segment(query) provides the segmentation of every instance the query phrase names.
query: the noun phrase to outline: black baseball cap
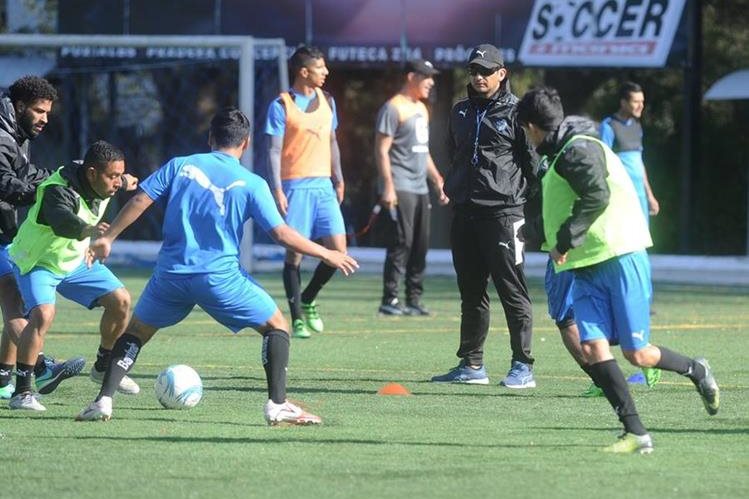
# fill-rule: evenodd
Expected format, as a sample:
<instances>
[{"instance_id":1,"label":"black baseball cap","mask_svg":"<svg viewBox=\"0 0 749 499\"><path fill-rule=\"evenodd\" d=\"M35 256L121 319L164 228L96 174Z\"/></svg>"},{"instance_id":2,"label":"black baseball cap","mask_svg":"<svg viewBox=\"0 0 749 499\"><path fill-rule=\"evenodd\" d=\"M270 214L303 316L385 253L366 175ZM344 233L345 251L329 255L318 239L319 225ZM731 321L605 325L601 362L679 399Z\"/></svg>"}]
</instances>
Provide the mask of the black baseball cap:
<instances>
[{"instance_id":1,"label":"black baseball cap","mask_svg":"<svg viewBox=\"0 0 749 499\"><path fill-rule=\"evenodd\" d=\"M486 68L493 69L504 66L504 61L500 50L492 44L481 44L472 50L468 59L468 65L478 65Z\"/></svg>"},{"instance_id":2,"label":"black baseball cap","mask_svg":"<svg viewBox=\"0 0 749 499\"><path fill-rule=\"evenodd\" d=\"M440 73L433 65L430 61L421 59L415 59L407 62L405 66L405 73L412 72L427 76L433 76Z\"/></svg>"}]
</instances>

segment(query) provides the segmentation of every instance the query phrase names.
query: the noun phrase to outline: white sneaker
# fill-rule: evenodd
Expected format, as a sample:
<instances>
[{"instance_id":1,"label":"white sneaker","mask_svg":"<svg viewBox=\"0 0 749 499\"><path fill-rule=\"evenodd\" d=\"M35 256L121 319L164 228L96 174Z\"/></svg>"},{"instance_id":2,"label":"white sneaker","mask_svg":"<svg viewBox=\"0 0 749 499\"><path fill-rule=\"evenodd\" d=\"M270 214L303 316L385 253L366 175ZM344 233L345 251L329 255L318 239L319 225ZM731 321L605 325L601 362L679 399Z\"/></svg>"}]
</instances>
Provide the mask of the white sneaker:
<instances>
[{"instance_id":1,"label":"white sneaker","mask_svg":"<svg viewBox=\"0 0 749 499\"><path fill-rule=\"evenodd\" d=\"M98 401L93 402L76 416L75 421L107 421L111 419L112 413L112 398L104 396Z\"/></svg>"},{"instance_id":2,"label":"white sneaker","mask_svg":"<svg viewBox=\"0 0 749 499\"><path fill-rule=\"evenodd\" d=\"M293 425L312 425L321 424L322 421L320 417L305 411L299 407L287 401L282 404L277 404L269 399L265 405L264 412L266 422L270 425L288 424Z\"/></svg>"},{"instance_id":3,"label":"white sneaker","mask_svg":"<svg viewBox=\"0 0 749 499\"><path fill-rule=\"evenodd\" d=\"M46 407L40 403L32 392L23 392L12 397L9 402L9 408L12 410L46 411Z\"/></svg>"},{"instance_id":4,"label":"white sneaker","mask_svg":"<svg viewBox=\"0 0 749 499\"><path fill-rule=\"evenodd\" d=\"M124 394L134 395L140 393L140 388L138 384L126 375L120 382L118 386L117 391ZM103 383L105 372L101 372L92 367L90 377L92 381L100 385Z\"/></svg>"}]
</instances>

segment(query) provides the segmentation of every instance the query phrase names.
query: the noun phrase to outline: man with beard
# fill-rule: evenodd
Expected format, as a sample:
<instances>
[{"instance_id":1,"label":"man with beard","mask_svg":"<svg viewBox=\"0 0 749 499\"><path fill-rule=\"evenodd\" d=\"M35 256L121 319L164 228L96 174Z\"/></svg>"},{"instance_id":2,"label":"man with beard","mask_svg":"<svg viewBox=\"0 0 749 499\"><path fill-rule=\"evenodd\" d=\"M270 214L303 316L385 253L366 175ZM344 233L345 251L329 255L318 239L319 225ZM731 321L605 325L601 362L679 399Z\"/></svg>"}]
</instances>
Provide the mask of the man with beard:
<instances>
[{"instance_id":1,"label":"man with beard","mask_svg":"<svg viewBox=\"0 0 749 499\"><path fill-rule=\"evenodd\" d=\"M20 334L28 322L23 315L23 304L14 276L7 249L17 232L22 216L18 211L33 204L37 186L50 175L51 171L36 168L30 161L29 145L45 128L53 103L57 98L57 92L49 82L42 78L34 76L25 76L14 82L9 88L9 93L0 97L0 305L3 317L3 329L0 344L0 399L9 399L16 388L11 384L12 370L16 363L16 346ZM64 379L77 375L85 366L85 358L78 357L59 363L40 353L34 366L37 390L44 395L52 392Z\"/></svg>"}]
</instances>

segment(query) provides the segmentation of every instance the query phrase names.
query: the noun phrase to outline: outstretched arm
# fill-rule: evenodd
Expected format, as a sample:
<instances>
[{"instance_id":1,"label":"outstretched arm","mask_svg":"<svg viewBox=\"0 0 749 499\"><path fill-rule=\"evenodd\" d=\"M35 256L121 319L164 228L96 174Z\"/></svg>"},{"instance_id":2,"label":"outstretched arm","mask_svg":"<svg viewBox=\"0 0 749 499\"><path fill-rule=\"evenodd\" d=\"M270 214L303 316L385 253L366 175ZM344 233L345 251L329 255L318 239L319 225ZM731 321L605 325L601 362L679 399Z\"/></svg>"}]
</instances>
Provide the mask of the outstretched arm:
<instances>
[{"instance_id":1,"label":"outstretched arm","mask_svg":"<svg viewBox=\"0 0 749 499\"><path fill-rule=\"evenodd\" d=\"M109 255L111 251L111 245L115 239L141 215L154 202L145 192L140 191L132 198L128 202L120 211L105 233L100 237L92 241L89 250L89 254L87 258L87 262L91 263L95 260L104 261Z\"/></svg>"}]
</instances>

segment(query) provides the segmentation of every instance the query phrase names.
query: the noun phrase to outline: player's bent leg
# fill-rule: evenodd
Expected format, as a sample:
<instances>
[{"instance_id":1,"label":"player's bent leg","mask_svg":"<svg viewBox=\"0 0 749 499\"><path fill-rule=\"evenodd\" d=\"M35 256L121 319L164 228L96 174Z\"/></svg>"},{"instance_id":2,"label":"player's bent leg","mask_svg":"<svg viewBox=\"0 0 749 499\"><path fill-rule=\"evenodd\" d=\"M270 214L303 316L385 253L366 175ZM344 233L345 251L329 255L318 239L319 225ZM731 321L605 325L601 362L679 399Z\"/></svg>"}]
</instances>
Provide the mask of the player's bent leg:
<instances>
[{"instance_id":1,"label":"player's bent leg","mask_svg":"<svg viewBox=\"0 0 749 499\"><path fill-rule=\"evenodd\" d=\"M16 360L16 345L21 334L27 323L23 311L23 302L14 278L12 273L0 277L0 308L2 312L3 322L2 339L0 343L0 364L15 364Z\"/></svg>"},{"instance_id":2,"label":"player's bent leg","mask_svg":"<svg viewBox=\"0 0 749 499\"><path fill-rule=\"evenodd\" d=\"M278 327L284 325L286 322L278 308L271 318L263 325L256 327L257 331L263 335L262 356L261 356L266 375L268 387L268 399L264 407L264 416L267 424L272 426L285 424L292 425L310 425L322 423L321 418L302 409L286 399L286 376L289 354L289 337L287 331Z\"/></svg>"},{"instance_id":3,"label":"player's bent leg","mask_svg":"<svg viewBox=\"0 0 749 499\"><path fill-rule=\"evenodd\" d=\"M575 322L570 320L557 323L562 341L567 351L586 374L590 376L589 369L584 359L580 342L579 331ZM594 382L587 389L581 393L581 396L587 398L603 397L603 391Z\"/></svg>"},{"instance_id":4,"label":"player's bent leg","mask_svg":"<svg viewBox=\"0 0 749 499\"><path fill-rule=\"evenodd\" d=\"M324 323L320 315L316 301L317 296L322 289L330 280L335 274L337 269L329 266L323 262L319 262L308 284L301 294L301 306L304 322L308 329L317 333L322 333L324 329ZM346 253L346 239L345 234L336 234L323 237L321 242L326 248L335 250Z\"/></svg>"},{"instance_id":5,"label":"player's bent leg","mask_svg":"<svg viewBox=\"0 0 749 499\"><path fill-rule=\"evenodd\" d=\"M660 350L655 346L648 344L646 347L635 350L628 350L623 348L622 351L623 356L633 365L639 367L653 367L657 365L660 359Z\"/></svg>"},{"instance_id":6,"label":"player's bent leg","mask_svg":"<svg viewBox=\"0 0 749 499\"><path fill-rule=\"evenodd\" d=\"M718 413L720 402L720 391L709 364L705 358L690 358L667 348L653 346L660 352L660 357L656 367L665 370L675 372L690 379L693 383L700 396L709 415L714 415Z\"/></svg>"},{"instance_id":7,"label":"player's bent leg","mask_svg":"<svg viewBox=\"0 0 749 499\"><path fill-rule=\"evenodd\" d=\"M101 390L95 400L75 417L76 421L105 421L110 419L112 415L112 399L115 392L119 390L123 379L132 368L143 345L151 339L159 329L140 321L134 314L125 332L118 338L114 345L109 366L103 378Z\"/></svg>"},{"instance_id":8,"label":"player's bent leg","mask_svg":"<svg viewBox=\"0 0 749 499\"><path fill-rule=\"evenodd\" d=\"M39 411L45 410L44 406L37 401L32 391L31 379L38 356L43 346L45 334L51 325L55 315L55 306L51 304L42 304L34 307L31 312L28 324L24 329L19 340L16 367L16 386L14 394L9 403L9 408L16 409ZM60 380L59 374L45 372L41 379L37 378L37 386L45 387L47 383L57 385Z\"/></svg>"},{"instance_id":9,"label":"player's bent leg","mask_svg":"<svg viewBox=\"0 0 749 499\"><path fill-rule=\"evenodd\" d=\"M623 354L628 361L633 365L641 368L642 374L639 383L644 380L645 384L650 388L654 387L660 380L662 375L662 370L655 367L660 360L660 352L658 348L649 344L643 348L636 350L622 350ZM632 382L631 380L637 377L632 375L627 382Z\"/></svg>"},{"instance_id":10,"label":"player's bent leg","mask_svg":"<svg viewBox=\"0 0 749 499\"><path fill-rule=\"evenodd\" d=\"M117 339L124 331L127 326L131 302L130 294L124 287L120 287L99 298L98 302L104 309L100 323L101 343L97 357L100 353L103 357L111 357L111 351ZM140 386L128 376L124 376L117 387L117 391L124 394L136 394L140 392ZM98 362L91 368L90 379L97 384L102 384L104 380L106 369L100 369L102 362Z\"/></svg>"},{"instance_id":11,"label":"player's bent leg","mask_svg":"<svg viewBox=\"0 0 749 499\"><path fill-rule=\"evenodd\" d=\"M605 338L582 342L582 349L584 357L589 366L591 378L601 389L623 425L625 433L641 437L648 433L640 419L635 405L623 374L616 361L611 354L608 342Z\"/></svg>"},{"instance_id":12,"label":"player's bent leg","mask_svg":"<svg viewBox=\"0 0 749 499\"><path fill-rule=\"evenodd\" d=\"M123 287L115 290L99 298L98 302L104 309L100 323L100 330L102 347L111 350L116 340L125 330L128 324L128 320L131 303L131 298L129 292Z\"/></svg>"},{"instance_id":13,"label":"player's bent leg","mask_svg":"<svg viewBox=\"0 0 749 499\"><path fill-rule=\"evenodd\" d=\"M14 277L11 273L0 277L0 304L3 316L3 331L0 343L0 398L10 398L15 386L10 383L10 372L16 362L17 350L17 344L23 330L29 322L25 319L23 301ZM51 393L63 380L78 375L85 365L85 358L79 356L57 363L53 358L45 356L40 350L34 369L37 388L41 394Z\"/></svg>"}]
</instances>

